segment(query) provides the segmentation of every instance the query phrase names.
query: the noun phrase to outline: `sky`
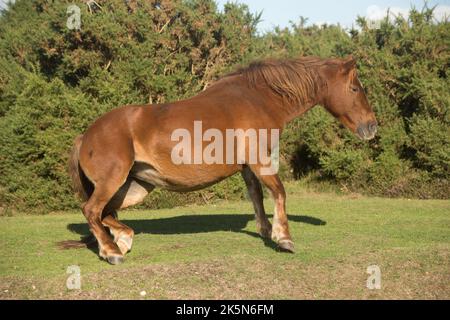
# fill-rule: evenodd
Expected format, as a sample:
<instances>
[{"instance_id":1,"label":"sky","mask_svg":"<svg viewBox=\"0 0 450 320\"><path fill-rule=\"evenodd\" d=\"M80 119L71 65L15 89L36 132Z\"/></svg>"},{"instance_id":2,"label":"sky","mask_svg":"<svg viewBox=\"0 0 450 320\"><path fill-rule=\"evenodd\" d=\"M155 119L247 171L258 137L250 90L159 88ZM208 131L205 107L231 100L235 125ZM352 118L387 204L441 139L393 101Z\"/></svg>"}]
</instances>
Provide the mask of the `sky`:
<instances>
[{"instance_id":1,"label":"sky","mask_svg":"<svg viewBox=\"0 0 450 320\"><path fill-rule=\"evenodd\" d=\"M259 12L263 11L262 17L262 21L259 26L259 31L267 31L278 25L282 27L289 26L289 21L299 21L300 16L308 18L308 24L339 23L345 27L351 27L358 15L375 19L380 19L386 16L387 9L391 7L391 12L406 14L413 5L420 10L424 4L424 0L320 0L239 0L236 2L247 4L252 12ZM428 0L428 7L438 6L435 14L440 18L445 15L450 16L450 0ZM230 0L216 0L220 8Z\"/></svg>"},{"instance_id":2,"label":"sky","mask_svg":"<svg viewBox=\"0 0 450 320\"><path fill-rule=\"evenodd\" d=\"M262 17L262 21L259 25L259 30L262 32L271 30L276 26L284 27L289 26L289 21L299 21L300 16L308 18L308 24L321 24L325 23L332 24L340 23L344 27L350 28L355 21L358 15L366 17L375 20L385 18L388 7L395 14L407 14L412 5L421 10L424 4L424 0L231 0L232 2L240 2L248 5L252 13L263 12ZM428 0L427 2L429 7L436 6L435 15L439 20L445 16L450 17L450 0ZM230 0L215 0L223 10L223 5ZM0 8L4 7L7 0L0 0Z\"/></svg>"}]
</instances>

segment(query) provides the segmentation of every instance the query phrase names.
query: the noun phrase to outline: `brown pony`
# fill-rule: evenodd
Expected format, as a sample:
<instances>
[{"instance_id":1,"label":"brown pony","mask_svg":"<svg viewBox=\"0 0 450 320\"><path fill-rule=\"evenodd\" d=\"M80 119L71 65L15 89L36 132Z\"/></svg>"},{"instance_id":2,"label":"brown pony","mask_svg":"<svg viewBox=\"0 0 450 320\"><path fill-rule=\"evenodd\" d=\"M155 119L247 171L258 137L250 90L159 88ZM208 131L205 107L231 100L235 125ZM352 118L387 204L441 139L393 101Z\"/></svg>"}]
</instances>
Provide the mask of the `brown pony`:
<instances>
[{"instance_id":1,"label":"brown pony","mask_svg":"<svg viewBox=\"0 0 450 320\"><path fill-rule=\"evenodd\" d=\"M241 161L236 158L248 159L249 146L244 143L235 148L234 162L179 164L173 162L172 153L177 144L172 138L173 132L181 127L194 135L194 122L201 121L203 130L212 129L224 134L229 129L252 129L282 130L289 121L301 115L317 105L321 105L361 138L367 140L372 139L377 131L377 122L356 73L355 60L351 57L344 59L321 59L313 56L295 59L258 61L224 77L193 98L177 102L157 105L126 106L115 109L96 120L83 135L76 138L70 159L70 172L75 188L85 202L81 208L98 243L100 256L113 265L123 261L124 255L131 249L134 233L132 229L117 220L116 211L139 203L156 187L179 192L197 190L214 184L238 172L242 174L254 206L258 232L263 237L273 239L282 250L293 252L294 248L289 230L285 206L286 194L282 183L276 173L261 175L262 163ZM273 225L269 222L264 209L261 183L269 189L275 202ZM113 236L108 235L107 227Z\"/></svg>"}]
</instances>

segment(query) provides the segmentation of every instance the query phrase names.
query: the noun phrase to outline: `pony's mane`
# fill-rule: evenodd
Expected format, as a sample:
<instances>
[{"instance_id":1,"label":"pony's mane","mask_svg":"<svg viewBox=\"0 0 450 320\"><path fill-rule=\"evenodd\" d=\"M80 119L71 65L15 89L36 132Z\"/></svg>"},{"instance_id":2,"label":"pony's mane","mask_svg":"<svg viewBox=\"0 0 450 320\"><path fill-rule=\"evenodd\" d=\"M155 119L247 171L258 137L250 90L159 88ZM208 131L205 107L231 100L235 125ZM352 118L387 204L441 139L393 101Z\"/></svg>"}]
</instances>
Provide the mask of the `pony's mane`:
<instances>
[{"instance_id":1,"label":"pony's mane","mask_svg":"<svg viewBox=\"0 0 450 320\"><path fill-rule=\"evenodd\" d=\"M325 84L316 69L320 66L326 64L335 64L339 63L339 59L324 59L316 57L301 57L303 58L276 60L277 59L270 59L252 62L248 67L242 67L228 75L242 75L250 87L255 87L265 85L281 96L288 99L292 102L302 104L312 100L316 97L321 86Z\"/></svg>"}]
</instances>

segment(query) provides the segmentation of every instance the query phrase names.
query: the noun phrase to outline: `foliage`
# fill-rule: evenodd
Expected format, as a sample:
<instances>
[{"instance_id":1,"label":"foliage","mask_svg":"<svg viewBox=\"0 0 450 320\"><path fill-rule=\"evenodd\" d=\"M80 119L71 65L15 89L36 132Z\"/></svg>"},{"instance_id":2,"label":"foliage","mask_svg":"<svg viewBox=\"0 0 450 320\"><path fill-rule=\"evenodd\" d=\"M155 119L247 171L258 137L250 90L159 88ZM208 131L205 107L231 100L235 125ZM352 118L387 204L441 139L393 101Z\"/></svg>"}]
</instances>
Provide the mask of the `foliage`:
<instances>
[{"instance_id":1,"label":"foliage","mask_svg":"<svg viewBox=\"0 0 450 320\"><path fill-rule=\"evenodd\" d=\"M448 79L450 29L448 21L437 23L432 20L432 10L411 11L410 18L383 22L380 29L370 30L363 18L357 19L360 29L347 32L339 26L306 26L306 19L285 29L276 28L271 32L261 35L255 30L261 15L251 13L245 5L228 3L221 12L212 0L139 1L99 0L89 6L84 2L77 3L81 9L82 24L80 31L66 28L67 8L71 1L18 0L0 14L0 206L32 210L58 210L76 207L77 201L70 190L66 167L67 154L74 137L83 131L98 116L120 105L156 103L181 99L194 95L222 74L236 66L258 58L315 55L325 57L353 54L359 60L359 74L381 125L377 139L367 144L359 140L319 107L291 123L284 132L282 146L283 176L299 178L313 172L322 179L328 179L352 190L388 196L449 197L450 133L450 83ZM157 191L146 202L146 206L167 207L194 202L207 203L217 198L242 198L246 192L239 175L207 190L190 194L170 194Z\"/></svg>"}]
</instances>

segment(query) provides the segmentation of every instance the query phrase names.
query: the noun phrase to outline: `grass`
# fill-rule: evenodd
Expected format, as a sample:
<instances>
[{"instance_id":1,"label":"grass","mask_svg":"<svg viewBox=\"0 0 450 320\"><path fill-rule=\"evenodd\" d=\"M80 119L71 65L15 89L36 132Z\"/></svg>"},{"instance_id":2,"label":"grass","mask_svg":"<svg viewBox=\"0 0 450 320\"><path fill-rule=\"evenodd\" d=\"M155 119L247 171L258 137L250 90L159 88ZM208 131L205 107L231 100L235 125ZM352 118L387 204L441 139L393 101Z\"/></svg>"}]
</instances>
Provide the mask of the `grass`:
<instances>
[{"instance_id":1,"label":"grass","mask_svg":"<svg viewBox=\"0 0 450 320\"><path fill-rule=\"evenodd\" d=\"M59 241L71 239L76 240L88 230L82 215L74 212L58 213L41 216L21 215L0 218L0 299L292 299L328 299L332 298L353 299L450 299L450 201L371 198L357 195L344 195L312 193L290 183L288 187L288 209L291 233L296 244L296 254L278 252L274 244L263 240L256 235L251 203L247 202L222 202L205 206L193 206L164 210L141 210L122 212L119 217L136 231L133 250L127 255L124 265L112 266L99 259L95 252L87 249L61 250L55 245ZM81 290L66 289L67 269L72 264L81 268ZM369 265L378 265L381 270L381 290L369 290L366 286ZM266 200L267 212L272 210L272 200ZM146 296L140 296L140 291L146 291Z\"/></svg>"}]
</instances>

